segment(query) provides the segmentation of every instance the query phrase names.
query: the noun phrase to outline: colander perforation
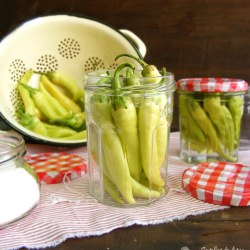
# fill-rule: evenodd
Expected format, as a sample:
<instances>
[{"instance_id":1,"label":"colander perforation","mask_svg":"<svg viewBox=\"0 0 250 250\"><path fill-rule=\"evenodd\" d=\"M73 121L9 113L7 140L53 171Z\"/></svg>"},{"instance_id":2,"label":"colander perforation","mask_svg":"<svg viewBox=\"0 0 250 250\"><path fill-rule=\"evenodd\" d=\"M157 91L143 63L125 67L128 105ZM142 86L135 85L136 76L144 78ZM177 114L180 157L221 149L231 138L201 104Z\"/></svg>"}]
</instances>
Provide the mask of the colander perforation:
<instances>
[{"instance_id":1,"label":"colander perforation","mask_svg":"<svg viewBox=\"0 0 250 250\"><path fill-rule=\"evenodd\" d=\"M12 104L14 108L10 109L12 108L7 107L7 110L9 114L12 118L12 119L17 120L16 113L17 110L19 109L23 109L24 105L23 106L23 102L17 88L14 88L10 93L10 99Z\"/></svg>"},{"instance_id":2,"label":"colander perforation","mask_svg":"<svg viewBox=\"0 0 250 250\"><path fill-rule=\"evenodd\" d=\"M91 57L89 57L86 61L84 67L85 72L97 70L105 69L105 65L104 61L101 58L93 56Z\"/></svg>"},{"instance_id":3,"label":"colander perforation","mask_svg":"<svg viewBox=\"0 0 250 250\"><path fill-rule=\"evenodd\" d=\"M116 63L112 63L114 64L109 65L108 70L112 70L117 69L115 68L119 65Z\"/></svg>"},{"instance_id":4,"label":"colander perforation","mask_svg":"<svg viewBox=\"0 0 250 250\"><path fill-rule=\"evenodd\" d=\"M64 38L58 45L58 51L61 56L67 59L72 59L78 56L80 52L80 44L75 39L71 38Z\"/></svg>"},{"instance_id":5,"label":"colander perforation","mask_svg":"<svg viewBox=\"0 0 250 250\"><path fill-rule=\"evenodd\" d=\"M44 54L46 55L42 55L38 60L36 64L36 69L38 72L42 72L44 73L57 70L58 68L58 61L55 56L48 54Z\"/></svg>"},{"instance_id":6,"label":"colander perforation","mask_svg":"<svg viewBox=\"0 0 250 250\"><path fill-rule=\"evenodd\" d=\"M10 64L9 71L11 75L10 77L14 84L15 83L20 79L20 78L26 71L26 67L24 62L22 62L24 61L20 59L17 59L13 60Z\"/></svg>"}]
</instances>

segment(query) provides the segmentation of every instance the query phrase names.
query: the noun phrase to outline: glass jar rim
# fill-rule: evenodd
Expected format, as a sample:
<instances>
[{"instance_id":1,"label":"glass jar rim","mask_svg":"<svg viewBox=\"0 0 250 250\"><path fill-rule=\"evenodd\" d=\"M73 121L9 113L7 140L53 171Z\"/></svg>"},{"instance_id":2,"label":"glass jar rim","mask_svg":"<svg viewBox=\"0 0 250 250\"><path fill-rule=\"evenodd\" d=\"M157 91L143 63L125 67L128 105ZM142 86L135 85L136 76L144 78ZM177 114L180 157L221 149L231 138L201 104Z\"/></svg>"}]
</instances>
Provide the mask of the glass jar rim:
<instances>
[{"instance_id":1,"label":"glass jar rim","mask_svg":"<svg viewBox=\"0 0 250 250\"><path fill-rule=\"evenodd\" d=\"M1 131L0 129L0 143L1 147L0 152L0 163L4 161L6 161L13 157L15 155L20 154L18 153L25 154L25 145L23 137L15 132L9 131Z\"/></svg>"},{"instance_id":2,"label":"glass jar rim","mask_svg":"<svg viewBox=\"0 0 250 250\"><path fill-rule=\"evenodd\" d=\"M176 83L174 78L174 74L172 72L168 72L164 75L157 76L147 77L140 76L140 72L143 70L135 70L136 74L137 72L138 81L143 84L139 85L123 86L119 89L122 91L129 92L134 92L141 91L142 89L147 91L154 90L161 92L171 91L172 92L176 90ZM114 70L95 70L97 71L86 72L84 77L85 79L85 84L84 88L87 90L104 89L111 86L103 83L99 84L97 84L100 79L106 78L107 80L111 80L115 77L114 76L110 74L114 72ZM123 81L130 78L121 75L120 77L119 75L119 80ZM160 81L156 84L155 81Z\"/></svg>"}]
</instances>

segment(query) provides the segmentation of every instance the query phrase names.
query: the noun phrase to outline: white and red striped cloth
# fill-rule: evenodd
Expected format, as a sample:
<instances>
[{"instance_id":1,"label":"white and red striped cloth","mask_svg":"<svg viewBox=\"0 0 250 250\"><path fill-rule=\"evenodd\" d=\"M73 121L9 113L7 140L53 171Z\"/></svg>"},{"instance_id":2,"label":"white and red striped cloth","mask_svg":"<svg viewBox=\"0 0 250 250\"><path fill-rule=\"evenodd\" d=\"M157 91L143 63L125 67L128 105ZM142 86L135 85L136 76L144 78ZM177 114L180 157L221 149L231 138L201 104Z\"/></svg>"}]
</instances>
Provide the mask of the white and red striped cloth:
<instances>
[{"instance_id":1,"label":"white and red striped cloth","mask_svg":"<svg viewBox=\"0 0 250 250\"><path fill-rule=\"evenodd\" d=\"M98 203L89 195L88 189L87 176L81 177L65 184L42 185L41 190L41 200L39 205L34 209L27 216L0 230L0 250L15 249L23 247L30 248L41 248L55 246L63 242L68 238L76 237L95 236L110 232L115 229L132 225L149 225L163 223L183 219L189 215L196 215L215 210L228 208L225 206L213 205L194 198L182 190L181 184L182 174L185 169L190 166L179 159L179 133L172 133L170 139L169 159L168 168L168 182L170 189L169 193L162 199L150 205L131 208L119 208L106 206ZM28 153L36 153L50 151L60 152L66 150L62 148L56 148L38 145L27 145ZM85 158L87 157L85 146L80 148L68 148L66 152L80 155ZM239 160L245 164L250 164L249 154L250 150L240 152Z\"/></svg>"}]
</instances>

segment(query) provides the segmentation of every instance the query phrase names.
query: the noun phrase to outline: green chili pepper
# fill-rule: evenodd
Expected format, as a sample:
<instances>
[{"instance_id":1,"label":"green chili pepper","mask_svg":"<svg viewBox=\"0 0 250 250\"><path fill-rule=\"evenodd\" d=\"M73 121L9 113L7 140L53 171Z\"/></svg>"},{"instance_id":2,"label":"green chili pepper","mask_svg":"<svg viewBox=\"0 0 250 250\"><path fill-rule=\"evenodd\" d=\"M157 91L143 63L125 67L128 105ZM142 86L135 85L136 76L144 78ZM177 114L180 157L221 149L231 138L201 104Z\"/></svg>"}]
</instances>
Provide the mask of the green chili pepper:
<instances>
[{"instance_id":1,"label":"green chili pepper","mask_svg":"<svg viewBox=\"0 0 250 250\"><path fill-rule=\"evenodd\" d=\"M51 81L56 84L65 88L71 95L73 100L76 101L83 97L84 95L84 93L83 88L80 88L76 81L69 76L57 71L53 71L46 74Z\"/></svg>"},{"instance_id":2,"label":"green chili pepper","mask_svg":"<svg viewBox=\"0 0 250 250\"><path fill-rule=\"evenodd\" d=\"M159 117L159 121L156 130L156 141L158 160L158 164L159 170L158 170L160 173L160 169L163 165L165 163L167 150L168 140L168 134L169 129L166 115L165 114L161 114Z\"/></svg>"},{"instance_id":3,"label":"green chili pepper","mask_svg":"<svg viewBox=\"0 0 250 250\"><path fill-rule=\"evenodd\" d=\"M35 88L29 86L29 82L33 74L33 70L29 70L22 76L18 83L17 87L23 101L24 105L24 109L18 109L16 113L18 119L20 124L27 128L35 133L48 137L53 138L62 138L65 140L86 139L86 135L85 124L85 114L84 112L73 114L69 112L52 96L50 94L44 86L42 82L39 83L39 89ZM58 124L51 124L52 122Z\"/></svg>"},{"instance_id":4,"label":"green chili pepper","mask_svg":"<svg viewBox=\"0 0 250 250\"><path fill-rule=\"evenodd\" d=\"M67 127L61 126L52 125L41 121L36 117L35 116L26 114L20 110L17 111L17 116L21 124L28 129L36 133L47 137L54 138L58 138L75 135L77 132Z\"/></svg>"},{"instance_id":5,"label":"green chili pepper","mask_svg":"<svg viewBox=\"0 0 250 250\"><path fill-rule=\"evenodd\" d=\"M118 66L115 72L114 76L114 80L112 86L117 94L113 97L112 102L112 116L122 143L123 148L127 159L130 172L131 176L137 180L139 180L141 175L142 167L140 154L139 139L138 131L137 126L137 115L136 108L133 102L130 97L123 96L120 90L121 86L120 87L119 77L121 70L127 67L134 69L130 64L125 63Z\"/></svg>"},{"instance_id":6,"label":"green chili pepper","mask_svg":"<svg viewBox=\"0 0 250 250\"><path fill-rule=\"evenodd\" d=\"M40 122L39 118L31 114L26 113L22 110L20 109L16 111L16 115L18 119L20 124L29 130L34 132L35 133L45 136L48 136L47 130L44 125L44 124Z\"/></svg>"},{"instance_id":7,"label":"green chili pepper","mask_svg":"<svg viewBox=\"0 0 250 250\"><path fill-rule=\"evenodd\" d=\"M56 98L67 111L75 113L78 113L82 111L80 107L71 99L68 97L53 84L45 75L41 75L41 81L44 85L44 86L50 94Z\"/></svg>"},{"instance_id":8,"label":"green chili pepper","mask_svg":"<svg viewBox=\"0 0 250 250\"><path fill-rule=\"evenodd\" d=\"M214 125L218 134L219 137L226 150L231 154L232 154L234 147L234 125L233 120L231 114L227 108L227 107L221 104L221 98L218 96L208 96L204 98L203 103L204 108L207 112L209 116L211 121Z\"/></svg>"},{"instance_id":9,"label":"green chili pepper","mask_svg":"<svg viewBox=\"0 0 250 250\"><path fill-rule=\"evenodd\" d=\"M36 106L44 116L48 119L57 119L61 118L60 114L58 114L57 110L55 107L46 96L46 95L39 90L31 87L22 83L18 83L28 90Z\"/></svg>"},{"instance_id":10,"label":"green chili pepper","mask_svg":"<svg viewBox=\"0 0 250 250\"><path fill-rule=\"evenodd\" d=\"M84 97L79 98L77 101L74 102L80 107L81 111L84 111L85 109L85 101Z\"/></svg>"},{"instance_id":11,"label":"green chili pepper","mask_svg":"<svg viewBox=\"0 0 250 250\"><path fill-rule=\"evenodd\" d=\"M139 127L139 134L141 149L141 153L142 163L143 169L150 183L160 187L164 186L164 181L161 176L160 171L160 166L165 158L165 153L164 151L166 148L167 137L161 138L161 140L158 136L158 141L156 140L157 134L157 126L159 126L160 115L162 106L159 105L165 102L156 94L155 100L151 97L147 98L143 101L139 107L138 113ZM116 57L115 60L119 58L124 56L129 57L137 61L143 68L141 73L143 77L150 78L144 81L146 83L155 84L161 82L161 75L157 68L153 65L149 65L141 59L129 54L121 54ZM161 159L158 158L158 152L159 150ZM160 153L160 147L164 148ZM165 132L163 136L168 136ZM164 120L164 124L161 128L166 125ZM159 145L156 144L159 143Z\"/></svg>"},{"instance_id":12,"label":"green chili pepper","mask_svg":"<svg viewBox=\"0 0 250 250\"><path fill-rule=\"evenodd\" d=\"M24 104L24 109L26 114L33 115L41 119L42 118L42 114L41 114L40 110L37 109L33 100L31 96L30 97L30 93L22 84L18 84L17 87L20 94L22 100Z\"/></svg>"},{"instance_id":13,"label":"green chili pepper","mask_svg":"<svg viewBox=\"0 0 250 250\"><path fill-rule=\"evenodd\" d=\"M86 130L83 130L79 132L75 132L74 134L66 136L61 136L60 139L65 140L83 140L87 138L87 134Z\"/></svg>"},{"instance_id":14,"label":"green chili pepper","mask_svg":"<svg viewBox=\"0 0 250 250\"><path fill-rule=\"evenodd\" d=\"M65 139L70 140L70 138L74 137L75 138L76 136L76 134L79 139L83 139L83 137L78 137L79 135L76 131L66 126L62 126L54 125L46 123L43 122L44 125L47 131L47 133L48 137L55 138L61 138ZM85 137L86 139L86 136Z\"/></svg>"},{"instance_id":15,"label":"green chili pepper","mask_svg":"<svg viewBox=\"0 0 250 250\"><path fill-rule=\"evenodd\" d=\"M132 183L133 194L135 197L148 198L156 198L160 197L161 193L150 188L135 180L131 177Z\"/></svg>"},{"instance_id":16,"label":"green chili pepper","mask_svg":"<svg viewBox=\"0 0 250 250\"><path fill-rule=\"evenodd\" d=\"M204 134L201 129L197 124L191 115L187 107L187 99L186 95L180 94L179 95L179 100L178 105L179 103L180 122L180 126L181 136L183 136L187 142L198 142L205 143L206 141L205 135Z\"/></svg>"},{"instance_id":17,"label":"green chili pepper","mask_svg":"<svg viewBox=\"0 0 250 250\"><path fill-rule=\"evenodd\" d=\"M80 131L86 128L86 117L84 112L80 112L80 113L71 114L73 115L70 117L54 119L50 119L50 122L53 123L62 125L71 127L73 129L77 131Z\"/></svg>"},{"instance_id":18,"label":"green chili pepper","mask_svg":"<svg viewBox=\"0 0 250 250\"><path fill-rule=\"evenodd\" d=\"M106 160L106 165L110 174L110 179L114 184L128 203L135 203L133 196L131 179L128 164L125 156L123 150L121 142L114 125L112 120L111 109L111 105L107 97L98 95L94 95L90 101L90 108L93 119L97 126L100 130L101 140L101 144L103 156L102 158Z\"/></svg>"},{"instance_id":19,"label":"green chili pepper","mask_svg":"<svg viewBox=\"0 0 250 250\"><path fill-rule=\"evenodd\" d=\"M39 89L43 94L46 98L47 99L47 103L53 108L58 115L58 116L63 118L67 118L71 116L70 112L69 112L61 105L59 101L52 96L47 90L44 85L43 82L40 82L39 85Z\"/></svg>"},{"instance_id":20,"label":"green chili pepper","mask_svg":"<svg viewBox=\"0 0 250 250\"><path fill-rule=\"evenodd\" d=\"M140 105L139 110L138 116L139 124L139 134L141 149L141 154L143 170L149 181L151 183L157 186L161 187L165 184L160 174L159 165L159 161L158 157L157 148L163 145L157 145L156 138L156 129L159 123L160 113L160 107L158 103L151 98L145 98L144 102Z\"/></svg>"},{"instance_id":21,"label":"green chili pepper","mask_svg":"<svg viewBox=\"0 0 250 250\"><path fill-rule=\"evenodd\" d=\"M231 113L233 119L235 131L234 136L235 134L235 146L237 146L239 142L240 132L241 126L241 122L244 110L244 97L242 96L230 96L228 102L228 107Z\"/></svg>"},{"instance_id":22,"label":"green chili pepper","mask_svg":"<svg viewBox=\"0 0 250 250\"><path fill-rule=\"evenodd\" d=\"M112 197L112 199L118 203L122 204L124 203L121 197L117 188L116 187L109 178L110 177L107 177L104 173L103 178L103 183L105 191Z\"/></svg>"},{"instance_id":23,"label":"green chili pepper","mask_svg":"<svg viewBox=\"0 0 250 250\"><path fill-rule=\"evenodd\" d=\"M156 191L161 194L164 194L165 192L165 190L163 186L162 187L154 185L155 184L149 183L149 181L144 172L143 172L141 176L140 183L145 186L150 188L150 190L152 190Z\"/></svg>"},{"instance_id":24,"label":"green chili pepper","mask_svg":"<svg viewBox=\"0 0 250 250\"><path fill-rule=\"evenodd\" d=\"M27 85L33 74L33 72L32 70L28 70L21 78L18 82L17 88L23 102L24 106L24 110L26 114L33 115L39 118L40 119L44 119L44 117L43 115L37 107L36 107L34 102L30 94L30 91L21 84Z\"/></svg>"},{"instance_id":25,"label":"green chili pepper","mask_svg":"<svg viewBox=\"0 0 250 250\"><path fill-rule=\"evenodd\" d=\"M215 129L212 123L208 117L206 113L200 105L196 100L192 98L188 98L187 105L188 105L188 109L190 112L193 118L197 123L205 135L207 136L209 144L213 151L217 152L221 157L225 159L233 162L237 160L236 157L226 154L223 150L218 137Z\"/></svg>"},{"instance_id":26,"label":"green chili pepper","mask_svg":"<svg viewBox=\"0 0 250 250\"><path fill-rule=\"evenodd\" d=\"M162 93L157 93L156 95L156 99L159 105L160 110L159 121L156 130L156 141L157 149L158 161L159 171L165 162L166 158L169 132L169 123L168 119L170 119L170 114L168 113L168 109L170 104L168 101L169 96L166 95L168 94ZM167 72L165 68L163 68L162 71L162 76L166 76ZM166 78L162 78L161 83L162 84L167 84L167 82Z\"/></svg>"},{"instance_id":27,"label":"green chili pepper","mask_svg":"<svg viewBox=\"0 0 250 250\"><path fill-rule=\"evenodd\" d=\"M125 82L126 86L136 86L140 85L140 81L138 76L134 73L134 68L132 68L128 67L126 71L126 77Z\"/></svg>"},{"instance_id":28,"label":"green chili pepper","mask_svg":"<svg viewBox=\"0 0 250 250\"><path fill-rule=\"evenodd\" d=\"M17 87L19 92L21 96L22 102L23 100L25 112L26 114L35 115L35 105L32 99L28 90L20 84L18 84ZM32 70L29 70L23 75L19 81L19 83L27 84L31 77L33 73Z\"/></svg>"}]
</instances>

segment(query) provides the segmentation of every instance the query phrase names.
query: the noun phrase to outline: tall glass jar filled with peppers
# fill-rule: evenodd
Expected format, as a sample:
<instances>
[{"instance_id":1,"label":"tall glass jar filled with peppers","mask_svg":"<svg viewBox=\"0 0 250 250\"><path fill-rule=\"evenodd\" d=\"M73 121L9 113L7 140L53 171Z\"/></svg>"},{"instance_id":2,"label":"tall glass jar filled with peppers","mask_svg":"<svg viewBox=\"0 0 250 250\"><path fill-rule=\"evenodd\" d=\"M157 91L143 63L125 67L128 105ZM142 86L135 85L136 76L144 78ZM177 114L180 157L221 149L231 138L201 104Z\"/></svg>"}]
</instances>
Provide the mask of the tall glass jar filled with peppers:
<instances>
[{"instance_id":1,"label":"tall glass jar filled with peppers","mask_svg":"<svg viewBox=\"0 0 250 250\"><path fill-rule=\"evenodd\" d=\"M87 128L88 162L89 186L91 195L95 197L99 202L110 205L117 206L130 206L146 204L156 200L164 196L167 192L166 174L169 133L172 120L173 104L173 93L175 90L175 83L173 74L164 69L158 70L154 65L150 65L131 55L123 54L114 58L118 61L120 57L130 57L142 66L142 69L136 71L133 63L121 63L114 71L97 71L86 74L85 91L85 104Z\"/></svg>"},{"instance_id":2,"label":"tall glass jar filled with peppers","mask_svg":"<svg viewBox=\"0 0 250 250\"><path fill-rule=\"evenodd\" d=\"M180 158L187 163L194 163L216 161L236 162L238 159L238 153L241 125L242 118L244 110L244 95L248 88L248 84L244 80L224 78L193 78L189 79L182 79L177 82L179 113L180 139Z\"/></svg>"}]
</instances>

